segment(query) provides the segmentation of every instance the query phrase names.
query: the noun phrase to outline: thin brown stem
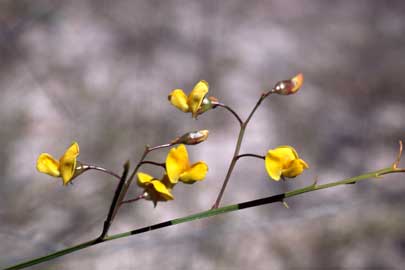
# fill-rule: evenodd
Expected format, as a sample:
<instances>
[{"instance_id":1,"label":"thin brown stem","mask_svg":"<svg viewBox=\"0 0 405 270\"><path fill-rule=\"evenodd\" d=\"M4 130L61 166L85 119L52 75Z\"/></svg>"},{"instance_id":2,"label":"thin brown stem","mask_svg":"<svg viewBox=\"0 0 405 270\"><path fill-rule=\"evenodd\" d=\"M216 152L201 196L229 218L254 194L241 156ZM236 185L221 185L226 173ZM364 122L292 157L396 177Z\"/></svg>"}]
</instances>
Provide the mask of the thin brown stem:
<instances>
[{"instance_id":1,"label":"thin brown stem","mask_svg":"<svg viewBox=\"0 0 405 270\"><path fill-rule=\"evenodd\" d=\"M101 241L107 236L108 232L109 229L113 221L115 214L116 209L119 204L120 200L120 195L125 184L129 170L129 162L126 162L124 166L124 170L116 189L110 207L106 220L104 222L103 229L101 234L98 238L100 242Z\"/></svg>"},{"instance_id":2,"label":"thin brown stem","mask_svg":"<svg viewBox=\"0 0 405 270\"><path fill-rule=\"evenodd\" d=\"M141 165L148 164L149 164L165 168L165 166L166 168L165 163L160 163L152 161L143 161L142 160Z\"/></svg>"},{"instance_id":3,"label":"thin brown stem","mask_svg":"<svg viewBox=\"0 0 405 270\"><path fill-rule=\"evenodd\" d=\"M239 116L233 109L226 105L222 103L215 103L215 107L216 106L224 108L233 114L238 121L241 127L243 125L243 121L242 120Z\"/></svg>"},{"instance_id":4,"label":"thin brown stem","mask_svg":"<svg viewBox=\"0 0 405 270\"><path fill-rule=\"evenodd\" d=\"M131 203L137 201L141 199L144 199L145 197L145 193L142 194L132 199L122 201L121 204L122 206L122 204Z\"/></svg>"},{"instance_id":5,"label":"thin brown stem","mask_svg":"<svg viewBox=\"0 0 405 270\"><path fill-rule=\"evenodd\" d=\"M148 147L148 153L155 150L163 148L169 147L173 145L172 143L168 143L166 144L160 145L153 147Z\"/></svg>"},{"instance_id":6,"label":"thin brown stem","mask_svg":"<svg viewBox=\"0 0 405 270\"><path fill-rule=\"evenodd\" d=\"M117 174L109 170L98 166L92 165L82 164L77 167L77 169L90 170L95 170L103 172L112 176L118 179L119 180L122 178Z\"/></svg>"},{"instance_id":7,"label":"thin brown stem","mask_svg":"<svg viewBox=\"0 0 405 270\"><path fill-rule=\"evenodd\" d=\"M172 144L171 143L167 144L159 145L154 147L146 146L141 158L131 175L127 178L129 168L129 164L124 165L124 173L120 180L119 184L117 186L111 206L106 220L104 226L102 233L98 239L103 240L107 235L110 227L121 205L138 170L141 167L142 163L146 157L151 151L171 146Z\"/></svg>"},{"instance_id":8,"label":"thin brown stem","mask_svg":"<svg viewBox=\"0 0 405 270\"><path fill-rule=\"evenodd\" d=\"M221 189L213 206L212 205L212 209L215 209L219 207L220 203L233 170L236 164L243 139L246 128L249 122L257 109L265 98L270 95L273 91L271 90L266 93L263 93L252 110L248 117L245 121L241 121L241 124L237 142L236 144L234 153Z\"/></svg>"},{"instance_id":9,"label":"thin brown stem","mask_svg":"<svg viewBox=\"0 0 405 270\"><path fill-rule=\"evenodd\" d=\"M265 157L266 156L261 156L261 155L246 153L248 154L242 154L237 156L236 159L238 159L244 157L254 157L259 159L263 159L264 161Z\"/></svg>"}]
</instances>

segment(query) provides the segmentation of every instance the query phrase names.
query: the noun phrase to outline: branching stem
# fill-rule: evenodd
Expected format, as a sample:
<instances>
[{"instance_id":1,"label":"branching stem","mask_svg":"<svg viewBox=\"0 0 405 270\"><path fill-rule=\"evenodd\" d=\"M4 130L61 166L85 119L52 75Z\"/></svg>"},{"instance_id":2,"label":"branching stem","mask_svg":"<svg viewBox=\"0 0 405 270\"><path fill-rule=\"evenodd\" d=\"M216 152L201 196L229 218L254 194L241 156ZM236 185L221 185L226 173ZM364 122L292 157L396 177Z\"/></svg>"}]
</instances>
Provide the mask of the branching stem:
<instances>
[{"instance_id":1,"label":"branching stem","mask_svg":"<svg viewBox=\"0 0 405 270\"><path fill-rule=\"evenodd\" d=\"M243 139L246 128L249 122L256 111L264 99L272 93L272 90L266 93L263 93L252 110L247 119L243 122L235 112L231 111L235 115L236 115L241 125L240 124L240 129L237 142L236 144L234 153L230 164L221 189L214 204L213 203L212 209L215 209L219 207L222 198L228 183L233 170L236 164ZM229 108L227 105L225 108Z\"/></svg>"},{"instance_id":2,"label":"branching stem","mask_svg":"<svg viewBox=\"0 0 405 270\"><path fill-rule=\"evenodd\" d=\"M155 150L164 148L169 147L172 145L171 143L167 144L160 145L153 147L146 145L143 153L140 160L133 171L131 175L127 178L128 173L129 169L129 163L127 162L124 167L124 172L117 186L110 208L107 218L104 223L102 234L98 237L98 241L103 241L106 237L108 233L110 227L121 205L122 205L130 186L137 172L142 165L147 163L157 165L157 163L150 161L143 161L150 152Z\"/></svg>"}]
</instances>

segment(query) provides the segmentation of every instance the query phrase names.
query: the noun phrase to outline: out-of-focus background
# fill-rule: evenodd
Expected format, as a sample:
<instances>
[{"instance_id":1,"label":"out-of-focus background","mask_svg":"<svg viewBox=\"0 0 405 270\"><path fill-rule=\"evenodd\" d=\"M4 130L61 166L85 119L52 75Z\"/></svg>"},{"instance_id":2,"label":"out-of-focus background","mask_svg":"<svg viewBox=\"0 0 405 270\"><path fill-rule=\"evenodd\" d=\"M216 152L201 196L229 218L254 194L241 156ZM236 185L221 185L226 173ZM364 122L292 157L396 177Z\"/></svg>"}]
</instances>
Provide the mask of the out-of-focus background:
<instances>
[{"instance_id":1,"label":"out-of-focus background","mask_svg":"<svg viewBox=\"0 0 405 270\"><path fill-rule=\"evenodd\" d=\"M238 124L229 112L219 109L208 112L195 121L169 104L166 97L173 88L183 88L188 93L198 80L205 79L210 83L210 94L233 108L245 119L263 90L272 88L275 82L302 72L305 76L304 86L298 94L291 96L273 96L263 103L249 126L241 153L265 154L268 149L285 144L293 145L311 167L302 176L287 182L270 181L260 160L240 159L223 200L224 205L263 197L308 185L317 177L323 183L389 166L395 159L400 138L405 139L405 16L404 1L184 1L93 1L28 1L2 0L0 4L0 226L0 268L44 254L96 237L100 233L117 181L97 172L84 173L71 185L63 187L60 180L38 173L35 168L36 158L43 151L59 157L74 139L81 147L80 160L111 169L119 174L127 158L134 164L139 158L145 144L158 145L191 130L210 129L210 137L205 143L189 148L191 161L204 160L209 164L209 173L205 181L188 186L179 184L174 191L175 201L159 204L155 210L150 201L144 201L123 207L110 233L126 231L210 208L220 188L236 142ZM405 263L405 180L403 175L391 175L386 177L303 195L289 200L290 209L274 204L193 222L106 243L40 265L32 269L342 269L400 269ZM164 161L167 150L152 153L151 160ZM142 171L159 175L160 170L145 166ZM131 195L141 192L134 187Z\"/></svg>"}]
</instances>

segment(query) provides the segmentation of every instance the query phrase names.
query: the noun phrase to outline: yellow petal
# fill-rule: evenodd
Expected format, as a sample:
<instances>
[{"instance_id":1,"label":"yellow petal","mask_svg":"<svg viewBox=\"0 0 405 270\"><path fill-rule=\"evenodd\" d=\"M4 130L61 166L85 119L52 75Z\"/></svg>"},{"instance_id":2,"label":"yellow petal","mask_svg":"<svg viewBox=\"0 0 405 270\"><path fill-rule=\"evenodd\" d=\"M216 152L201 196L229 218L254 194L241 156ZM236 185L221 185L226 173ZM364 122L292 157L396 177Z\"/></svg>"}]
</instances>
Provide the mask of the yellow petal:
<instances>
[{"instance_id":1,"label":"yellow petal","mask_svg":"<svg viewBox=\"0 0 405 270\"><path fill-rule=\"evenodd\" d=\"M146 187L154 178L150 175L145 173L139 172L137 175L137 182L138 186L142 187Z\"/></svg>"},{"instance_id":2,"label":"yellow petal","mask_svg":"<svg viewBox=\"0 0 405 270\"><path fill-rule=\"evenodd\" d=\"M201 80L196 84L191 92L188 97L187 102L190 108L191 113L192 111L192 116L195 117L197 116L197 112L200 107L202 102L204 98L208 92L209 86L207 82L203 80Z\"/></svg>"},{"instance_id":3,"label":"yellow petal","mask_svg":"<svg viewBox=\"0 0 405 270\"><path fill-rule=\"evenodd\" d=\"M301 174L304 170L308 168L308 165L301 159L297 159L293 161L292 161L289 167L285 169L282 171L282 175L289 178L293 178Z\"/></svg>"},{"instance_id":4,"label":"yellow petal","mask_svg":"<svg viewBox=\"0 0 405 270\"><path fill-rule=\"evenodd\" d=\"M179 89L175 89L169 94L168 98L172 105L184 112L189 112L189 106L187 102L187 97L183 90Z\"/></svg>"},{"instance_id":5,"label":"yellow petal","mask_svg":"<svg viewBox=\"0 0 405 270\"><path fill-rule=\"evenodd\" d=\"M295 159L299 158L298 154L295 149L291 146L287 145L281 145L283 146L279 146L272 151L278 152L279 153L275 155L284 156L285 156L289 159Z\"/></svg>"},{"instance_id":6,"label":"yellow petal","mask_svg":"<svg viewBox=\"0 0 405 270\"><path fill-rule=\"evenodd\" d=\"M286 168L295 158L296 160L296 155L295 157L296 152L292 151L289 147L282 146L280 147L275 148L277 149L269 150L267 154L265 162L266 162L266 168L269 174L274 180L278 180L281 173L281 170ZM273 172L271 173L271 175L269 171Z\"/></svg>"},{"instance_id":7,"label":"yellow petal","mask_svg":"<svg viewBox=\"0 0 405 270\"><path fill-rule=\"evenodd\" d=\"M267 172L272 179L279 182L282 171L282 166L281 159L278 157L273 156L275 155L271 155L270 150L267 154L265 158L265 167Z\"/></svg>"},{"instance_id":8,"label":"yellow petal","mask_svg":"<svg viewBox=\"0 0 405 270\"><path fill-rule=\"evenodd\" d=\"M154 180L151 182L153 186L155 191L159 193L160 197L165 200L173 200L174 198L170 191L163 183L158 180Z\"/></svg>"},{"instance_id":9,"label":"yellow petal","mask_svg":"<svg viewBox=\"0 0 405 270\"><path fill-rule=\"evenodd\" d=\"M73 142L73 144L68 148L64 154L60 159L60 166L59 170L63 180L64 185L65 185L71 181L74 175L76 168L77 161L77 157L79 154L79 147L77 143L78 142Z\"/></svg>"},{"instance_id":10,"label":"yellow petal","mask_svg":"<svg viewBox=\"0 0 405 270\"><path fill-rule=\"evenodd\" d=\"M180 176L179 180L185 183L189 183L191 184L195 182L196 181L200 181L204 179L207 173L208 169L208 167L206 163L200 161L194 164L187 170L183 173Z\"/></svg>"},{"instance_id":11,"label":"yellow petal","mask_svg":"<svg viewBox=\"0 0 405 270\"><path fill-rule=\"evenodd\" d=\"M171 182L167 174L164 174L164 175L160 181L170 190L175 186L175 184Z\"/></svg>"},{"instance_id":12,"label":"yellow petal","mask_svg":"<svg viewBox=\"0 0 405 270\"><path fill-rule=\"evenodd\" d=\"M36 167L39 172L47 174L54 177L59 177L60 175L59 166L59 162L53 158L50 154L46 153L42 153L38 158Z\"/></svg>"},{"instance_id":13,"label":"yellow petal","mask_svg":"<svg viewBox=\"0 0 405 270\"><path fill-rule=\"evenodd\" d=\"M167 173L171 183L175 184L176 183L177 183L181 173L182 173L190 167L190 164L188 159L188 155L186 147L182 144L180 144L177 148L175 147L170 150L167 156L166 161L166 167Z\"/></svg>"},{"instance_id":14,"label":"yellow petal","mask_svg":"<svg viewBox=\"0 0 405 270\"><path fill-rule=\"evenodd\" d=\"M294 76L291 80L294 85L294 86L291 90L292 93L294 93L298 91L301 87L303 85L304 77L302 73L297 74L295 77Z\"/></svg>"}]
</instances>

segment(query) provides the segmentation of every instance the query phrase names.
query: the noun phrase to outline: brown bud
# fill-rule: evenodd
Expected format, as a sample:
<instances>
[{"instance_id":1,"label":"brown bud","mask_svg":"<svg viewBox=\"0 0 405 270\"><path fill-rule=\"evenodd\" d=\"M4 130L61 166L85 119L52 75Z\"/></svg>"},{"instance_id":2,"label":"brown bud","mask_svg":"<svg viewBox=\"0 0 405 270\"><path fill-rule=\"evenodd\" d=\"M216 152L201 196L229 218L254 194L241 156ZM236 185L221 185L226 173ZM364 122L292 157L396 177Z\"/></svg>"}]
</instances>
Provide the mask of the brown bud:
<instances>
[{"instance_id":1,"label":"brown bud","mask_svg":"<svg viewBox=\"0 0 405 270\"><path fill-rule=\"evenodd\" d=\"M185 134L180 137L177 138L170 143L172 144L179 144L194 145L200 143L204 141L208 138L209 131L207 130L201 130L197 131L191 132Z\"/></svg>"},{"instance_id":2,"label":"brown bud","mask_svg":"<svg viewBox=\"0 0 405 270\"><path fill-rule=\"evenodd\" d=\"M282 81L276 83L273 89L274 93L276 93L282 95L288 95L296 93L299 90L303 83L304 78L302 73L300 73L291 79Z\"/></svg>"}]
</instances>

